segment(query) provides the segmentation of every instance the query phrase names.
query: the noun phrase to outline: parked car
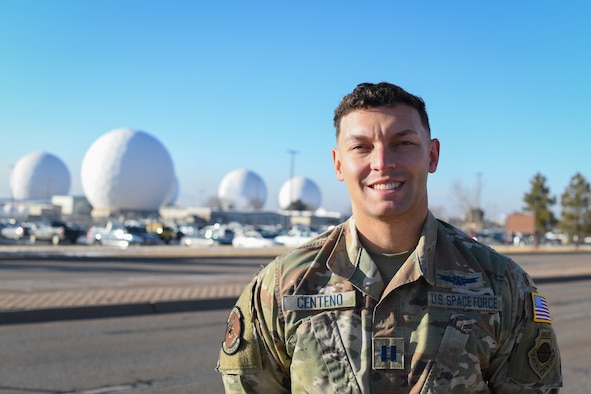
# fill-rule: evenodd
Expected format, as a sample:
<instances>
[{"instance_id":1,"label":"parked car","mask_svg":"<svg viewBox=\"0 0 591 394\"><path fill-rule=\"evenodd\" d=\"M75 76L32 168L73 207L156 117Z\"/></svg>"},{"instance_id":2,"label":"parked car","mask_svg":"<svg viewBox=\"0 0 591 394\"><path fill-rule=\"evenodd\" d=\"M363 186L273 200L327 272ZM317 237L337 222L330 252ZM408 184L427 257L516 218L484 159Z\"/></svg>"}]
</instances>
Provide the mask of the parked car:
<instances>
[{"instance_id":1,"label":"parked car","mask_svg":"<svg viewBox=\"0 0 591 394\"><path fill-rule=\"evenodd\" d=\"M260 233L255 230L245 230L235 234L232 241L232 245L235 247L266 247L277 246L282 245L273 239L268 238L264 238Z\"/></svg>"},{"instance_id":2,"label":"parked car","mask_svg":"<svg viewBox=\"0 0 591 394\"><path fill-rule=\"evenodd\" d=\"M183 235L180 240L180 245L185 246L192 246L196 247L203 246L211 246L219 244L219 243L209 235L209 238L205 232L198 232L193 234L187 235Z\"/></svg>"},{"instance_id":3,"label":"parked car","mask_svg":"<svg viewBox=\"0 0 591 394\"><path fill-rule=\"evenodd\" d=\"M28 237L30 233L30 226L22 224L2 224L0 230L0 235L4 238L14 240L19 240L23 238Z\"/></svg>"},{"instance_id":4,"label":"parked car","mask_svg":"<svg viewBox=\"0 0 591 394\"><path fill-rule=\"evenodd\" d=\"M275 236L274 240L288 247L297 247L309 241L318 235L319 233L314 231L307 227L301 226L294 226L286 233Z\"/></svg>"},{"instance_id":5,"label":"parked car","mask_svg":"<svg viewBox=\"0 0 591 394\"><path fill-rule=\"evenodd\" d=\"M213 239L217 244L224 245L232 245L232 241L235 235L234 231L228 228L227 226L216 223L217 224L208 225L200 229L197 234L202 234L206 238Z\"/></svg>"},{"instance_id":6,"label":"parked car","mask_svg":"<svg viewBox=\"0 0 591 394\"><path fill-rule=\"evenodd\" d=\"M86 231L83 227L73 223L54 220L47 220L35 224L31 229L30 237L32 242L43 241L49 242L54 245L65 243L75 244L78 240L78 238L84 235Z\"/></svg>"},{"instance_id":7,"label":"parked car","mask_svg":"<svg viewBox=\"0 0 591 394\"><path fill-rule=\"evenodd\" d=\"M133 245L141 245L143 241L142 237L130 233L125 226L110 222L103 226L94 226L90 227L86 234L87 243L91 244L122 247L127 247Z\"/></svg>"},{"instance_id":8,"label":"parked car","mask_svg":"<svg viewBox=\"0 0 591 394\"><path fill-rule=\"evenodd\" d=\"M150 233L157 235L161 239L167 244L173 240L177 240L177 232L172 227L165 225L161 223L150 223L146 225L146 230Z\"/></svg>"},{"instance_id":9,"label":"parked car","mask_svg":"<svg viewBox=\"0 0 591 394\"><path fill-rule=\"evenodd\" d=\"M156 235L152 233L148 232L144 226L132 225L124 226L128 232L141 238L142 240L141 244L146 245L161 245L165 243L161 238Z\"/></svg>"}]
</instances>

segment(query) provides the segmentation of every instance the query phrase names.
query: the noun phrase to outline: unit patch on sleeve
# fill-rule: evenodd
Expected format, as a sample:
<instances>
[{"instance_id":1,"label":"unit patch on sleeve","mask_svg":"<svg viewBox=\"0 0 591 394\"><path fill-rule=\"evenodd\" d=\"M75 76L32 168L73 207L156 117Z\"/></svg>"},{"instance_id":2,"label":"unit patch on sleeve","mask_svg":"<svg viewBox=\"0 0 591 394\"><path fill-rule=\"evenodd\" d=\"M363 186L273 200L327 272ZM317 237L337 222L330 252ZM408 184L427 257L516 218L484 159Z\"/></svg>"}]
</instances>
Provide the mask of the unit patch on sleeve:
<instances>
[{"instance_id":1,"label":"unit patch on sleeve","mask_svg":"<svg viewBox=\"0 0 591 394\"><path fill-rule=\"evenodd\" d=\"M241 342L243 333L243 317L241 311L239 307L234 307L231 311L228 318L225 339L222 345L222 348L225 354L231 355L237 352Z\"/></svg>"},{"instance_id":2,"label":"unit patch on sleeve","mask_svg":"<svg viewBox=\"0 0 591 394\"><path fill-rule=\"evenodd\" d=\"M533 348L528 353L529 362L532 369L541 379L551 370L557 359L557 354L552 337L552 331L549 329L540 329Z\"/></svg>"},{"instance_id":3,"label":"unit patch on sleeve","mask_svg":"<svg viewBox=\"0 0 591 394\"><path fill-rule=\"evenodd\" d=\"M548 304L546 297L538 293L532 292L533 317L533 321L538 322L547 323L551 324L552 322L549 309Z\"/></svg>"}]
</instances>

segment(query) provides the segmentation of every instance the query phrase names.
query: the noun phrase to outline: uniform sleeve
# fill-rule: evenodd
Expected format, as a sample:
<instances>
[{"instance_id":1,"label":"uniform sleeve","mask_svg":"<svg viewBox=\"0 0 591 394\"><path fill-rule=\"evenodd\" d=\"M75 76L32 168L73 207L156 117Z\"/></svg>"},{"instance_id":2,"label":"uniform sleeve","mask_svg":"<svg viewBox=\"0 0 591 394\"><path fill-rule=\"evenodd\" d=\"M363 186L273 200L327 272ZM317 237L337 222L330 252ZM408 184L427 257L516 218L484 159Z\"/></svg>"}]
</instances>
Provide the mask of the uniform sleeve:
<instances>
[{"instance_id":1,"label":"uniform sleeve","mask_svg":"<svg viewBox=\"0 0 591 394\"><path fill-rule=\"evenodd\" d=\"M246 288L229 314L225 336L219 355L217 370L222 373L222 378L226 393L290 393L288 369L278 360L285 360L287 356L280 354L283 348L279 327L278 310L273 293L274 285L274 265L272 262L260 272Z\"/></svg>"},{"instance_id":2,"label":"uniform sleeve","mask_svg":"<svg viewBox=\"0 0 591 394\"><path fill-rule=\"evenodd\" d=\"M492 359L488 371L489 385L494 388L494 392L511 393L557 393L562 384L561 362L559 349L551 318L548 301L542 294L538 293L533 280L520 268L515 263L511 262L504 282L503 299L503 308L500 328L498 349Z\"/></svg>"}]
</instances>

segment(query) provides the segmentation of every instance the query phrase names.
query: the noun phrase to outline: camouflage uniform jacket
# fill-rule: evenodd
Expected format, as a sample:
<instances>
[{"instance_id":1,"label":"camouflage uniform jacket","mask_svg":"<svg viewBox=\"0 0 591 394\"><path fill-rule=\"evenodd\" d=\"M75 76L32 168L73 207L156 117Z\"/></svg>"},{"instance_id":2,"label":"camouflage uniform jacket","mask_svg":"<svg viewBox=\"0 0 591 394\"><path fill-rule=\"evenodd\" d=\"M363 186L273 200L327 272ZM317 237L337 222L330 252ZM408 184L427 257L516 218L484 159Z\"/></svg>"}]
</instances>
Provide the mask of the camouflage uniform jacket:
<instances>
[{"instance_id":1,"label":"camouflage uniform jacket","mask_svg":"<svg viewBox=\"0 0 591 394\"><path fill-rule=\"evenodd\" d=\"M538 293L532 279L512 260L479 243L453 227L436 219L429 213L417 247L389 283L384 283L374 262L358 241L353 218L304 245L276 259L260 271L246 289L231 312L217 368L222 374L227 393L433 393L527 393L557 392L562 382L560 356L545 297Z\"/></svg>"}]
</instances>

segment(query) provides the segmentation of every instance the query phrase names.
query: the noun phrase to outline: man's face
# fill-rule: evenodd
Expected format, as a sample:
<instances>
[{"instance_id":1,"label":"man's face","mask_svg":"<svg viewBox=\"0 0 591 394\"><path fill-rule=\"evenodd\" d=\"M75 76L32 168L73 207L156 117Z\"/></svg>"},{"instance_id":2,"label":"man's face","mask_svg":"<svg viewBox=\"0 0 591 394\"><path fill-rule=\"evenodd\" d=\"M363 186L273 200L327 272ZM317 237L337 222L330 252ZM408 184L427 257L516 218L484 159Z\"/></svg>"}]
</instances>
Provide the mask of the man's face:
<instances>
[{"instance_id":1,"label":"man's face","mask_svg":"<svg viewBox=\"0 0 591 394\"><path fill-rule=\"evenodd\" d=\"M336 176L339 181L344 181L351 198L353 214L357 219L403 219L409 215L420 215L421 221L428 210L427 191L427 175L436 171L439 157L439 141L435 139L431 140L421 121L417 110L405 104L399 104L392 108L380 107L353 111L342 118L336 147L332 152Z\"/></svg>"}]
</instances>

